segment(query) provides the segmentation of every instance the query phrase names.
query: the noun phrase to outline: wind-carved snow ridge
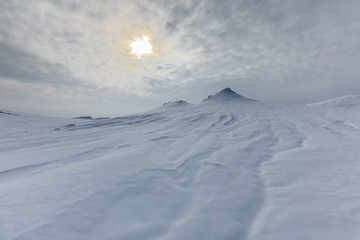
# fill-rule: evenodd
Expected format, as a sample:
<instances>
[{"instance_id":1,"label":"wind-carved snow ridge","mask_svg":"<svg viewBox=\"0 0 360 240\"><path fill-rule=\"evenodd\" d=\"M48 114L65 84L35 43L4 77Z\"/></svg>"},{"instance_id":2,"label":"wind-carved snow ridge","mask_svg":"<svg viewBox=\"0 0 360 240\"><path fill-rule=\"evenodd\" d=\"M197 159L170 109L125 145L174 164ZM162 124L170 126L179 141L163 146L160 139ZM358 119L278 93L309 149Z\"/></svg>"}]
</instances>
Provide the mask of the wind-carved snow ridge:
<instances>
[{"instance_id":1,"label":"wind-carved snow ridge","mask_svg":"<svg viewBox=\"0 0 360 240\"><path fill-rule=\"evenodd\" d=\"M315 103L309 104L308 105L308 106L315 107L325 107L330 108L339 107L348 108L346 107L353 108L360 108L360 95L347 95L349 96L344 96L327 100Z\"/></svg>"},{"instance_id":2,"label":"wind-carved snow ridge","mask_svg":"<svg viewBox=\"0 0 360 240\"><path fill-rule=\"evenodd\" d=\"M347 125L351 127L356 130L360 129L360 117L348 116L354 114L360 111L360 95L349 95L347 96L339 97L315 103L309 104L307 105L317 111L325 117L330 121L334 122L334 123Z\"/></svg>"},{"instance_id":3,"label":"wind-carved snow ridge","mask_svg":"<svg viewBox=\"0 0 360 240\"><path fill-rule=\"evenodd\" d=\"M317 107L305 105L276 105L258 101L249 101L229 89L224 89L204 103L191 105L181 102L170 103L145 113L109 119L61 119L22 114L16 115L0 114L0 240L91 239L134 239L179 240L188 239L227 240L241 239L248 240L270 240L289 239L293 240L318 239L336 240L341 239L360 240L360 209L359 202L360 170L358 162L360 139L359 130L345 123L351 118L354 124L360 115L353 107Z\"/></svg>"},{"instance_id":4,"label":"wind-carved snow ridge","mask_svg":"<svg viewBox=\"0 0 360 240\"><path fill-rule=\"evenodd\" d=\"M290 152L299 149L303 147L307 138L299 129L296 123L288 120L282 119L274 119L270 120L269 126L275 138L277 139L275 144L272 146L273 152L272 158L267 161L262 162L259 168L259 174L261 179L263 183L264 191L264 199L262 208L259 211L256 218L253 222L250 229L248 239L263 239L264 236L259 234L263 225L269 223L264 221L269 221L267 214L269 208L271 209L274 204L276 204L273 199L273 191L279 189L285 188L291 186L293 180L291 175L288 179L282 179L279 181L273 181L273 175L277 172L272 172L268 170L268 166L270 166L275 162L279 160L278 156L287 152Z\"/></svg>"}]
</instances>

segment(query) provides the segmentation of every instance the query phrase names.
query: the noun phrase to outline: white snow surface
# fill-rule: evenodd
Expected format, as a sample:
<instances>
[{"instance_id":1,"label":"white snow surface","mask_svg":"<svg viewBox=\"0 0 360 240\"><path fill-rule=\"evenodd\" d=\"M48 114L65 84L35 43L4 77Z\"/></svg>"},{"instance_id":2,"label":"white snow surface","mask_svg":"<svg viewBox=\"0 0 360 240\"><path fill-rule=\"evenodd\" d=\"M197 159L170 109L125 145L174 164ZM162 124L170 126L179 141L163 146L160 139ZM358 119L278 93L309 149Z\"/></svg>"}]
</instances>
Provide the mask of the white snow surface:
<instances>
[{"instance_id":1,"label":"white snow surface","mask_svg":"<svg viewBox=\"0 0 360 240\"><path fill-rule=\"evenodd\" d=\"M0 240L98 239L218 240L248 239L257 240L305 240L310 239L323 240L360 240L360 148L359 109L318 104L306 105L279 105L249 100L242 97L226 97L226 92L220 97L194 105L188 104L171 104L143 114L127 116L108 120L61 119L25 114L11 115L0 112Z\"/></svg>"}]
</instances>

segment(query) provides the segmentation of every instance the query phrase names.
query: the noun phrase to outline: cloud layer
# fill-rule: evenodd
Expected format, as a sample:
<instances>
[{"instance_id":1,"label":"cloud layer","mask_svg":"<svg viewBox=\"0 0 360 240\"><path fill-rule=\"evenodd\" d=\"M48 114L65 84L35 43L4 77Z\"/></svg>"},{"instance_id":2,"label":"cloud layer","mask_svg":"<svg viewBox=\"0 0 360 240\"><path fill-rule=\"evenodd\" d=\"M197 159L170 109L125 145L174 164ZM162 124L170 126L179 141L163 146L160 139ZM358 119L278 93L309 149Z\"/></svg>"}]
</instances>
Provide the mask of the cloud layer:
<instances>
[{"instance_id":1,"label":"cloud layer","mask_svg":"<svg viewBox=\"0 0 360 240\"><path fill-rule=\"evenodd\" d=\"M283 0L262 1L252 0L213 0L163 1L157 0L135 1L96 0L86 1L64 0L32 1L0 1L0 95L4 107L55 114L72 114L77 111L99 114L121 114L148 109L161 103L185 96L190 101L199 101L207 95L227 86L248 97L266 100L289 102L308 102L341 95L360 93L359 69L360 51L360 5L354 0L321 0L317 1ZM133 39L142 35L150 36L154 49L154 55L140 60L130 54L129 45ZM71 101L76 101L77 108L70 109L65 107ZM28 99L28 106L20 100L24 94ZM40 100L50 97L51 101L38 104Z\"/></svg>"}]
</instances>

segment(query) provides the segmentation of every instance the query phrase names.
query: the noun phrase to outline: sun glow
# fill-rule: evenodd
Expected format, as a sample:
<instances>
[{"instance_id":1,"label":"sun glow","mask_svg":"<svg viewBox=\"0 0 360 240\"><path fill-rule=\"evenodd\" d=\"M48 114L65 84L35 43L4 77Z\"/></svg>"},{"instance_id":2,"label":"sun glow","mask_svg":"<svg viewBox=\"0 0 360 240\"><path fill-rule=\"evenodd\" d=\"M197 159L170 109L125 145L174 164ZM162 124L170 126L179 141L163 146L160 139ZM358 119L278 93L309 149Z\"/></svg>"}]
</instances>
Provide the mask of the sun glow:
<instances>
[{"instance_id":1,"label":"sun glow","mask_svg":"<svg viewBox=\"0 0 360 240\"><path fill-rule=\"evenodd\" d=\"M141 59L144 56L148 55L152 53L152 46L148 37L145 36L141 38L135 38L133 42L130 45L132 54L134 54L137 58Z\"/></svg>"}]
</instances>

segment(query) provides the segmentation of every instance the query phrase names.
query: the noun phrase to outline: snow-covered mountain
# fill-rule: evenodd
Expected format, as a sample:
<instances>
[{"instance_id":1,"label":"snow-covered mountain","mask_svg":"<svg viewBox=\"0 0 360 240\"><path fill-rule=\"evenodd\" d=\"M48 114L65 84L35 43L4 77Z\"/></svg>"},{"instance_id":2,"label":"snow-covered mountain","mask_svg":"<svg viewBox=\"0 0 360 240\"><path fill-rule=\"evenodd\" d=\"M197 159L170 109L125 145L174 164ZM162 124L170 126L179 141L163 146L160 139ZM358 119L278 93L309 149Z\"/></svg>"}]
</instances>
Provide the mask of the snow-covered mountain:
<instances>
[{"instance_id":1,"label":"snow-covered mountain","mask_svg":"<svg viewBox=\"0 0 360 240\"><path fill-rule=\"evenodd\" d=\"M63 119L0 111L0 239L9 240L38 239L100 239L221 240L233 239L272 240L287 239L296 240L317 239L336 240L341 239L360 240L360 147L359 112L350 107L357 104L357 97L346 98L346 104L327 104L341 102L341 98L322 103L306 105L278 105L247 99L227 88L199 104L189 104L183 101L169 103L146 113L110 119Z\"/></svg>"},{"instance_id":2,"label":"snow-covered mountain","mask_svg":"<svg viewBox=\"0 0 360 240\"><path fill-rule=\"evenodd\" d=\"M252 101L252 99L247 98L240 95L233 91L229 88L226 88L222 90L214 95L209 95L205 100L204 98L203 102L210 101L215 101L213 100L220 101L232 101L236 100L243 101Z\"/></svg>"}]
</instances>

